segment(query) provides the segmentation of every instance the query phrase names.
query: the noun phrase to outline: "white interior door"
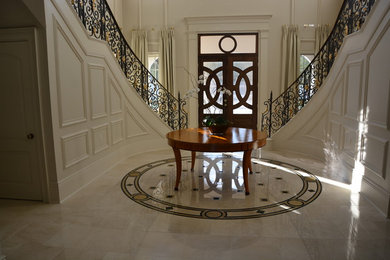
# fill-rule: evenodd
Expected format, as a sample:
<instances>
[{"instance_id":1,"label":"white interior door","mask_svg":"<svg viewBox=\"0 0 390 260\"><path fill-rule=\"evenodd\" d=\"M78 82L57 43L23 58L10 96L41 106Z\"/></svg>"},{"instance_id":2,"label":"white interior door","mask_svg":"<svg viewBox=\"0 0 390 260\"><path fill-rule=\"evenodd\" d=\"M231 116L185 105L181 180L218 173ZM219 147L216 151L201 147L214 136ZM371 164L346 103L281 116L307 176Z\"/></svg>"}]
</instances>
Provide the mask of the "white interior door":
<instances>
[{"instance_id":1,"label":"white interior door","mask_svg":"<svg viewBox=\"0 0 390 260\"><path fill-rule=\"evenodd\" d=\"M39 168L38 143L36 121L37 123L36 92L35 62L33 41L27 39L33 33L32 28L29 33L28 30L12 32L11 30L0 30L0 77L1 81L0 88L0 118L1 122L0 133L0 198L7 198L37 200L42 200L41 176ZM30 35L23 36L23 32L26 32Z\"/></svg>"}]
</instances>

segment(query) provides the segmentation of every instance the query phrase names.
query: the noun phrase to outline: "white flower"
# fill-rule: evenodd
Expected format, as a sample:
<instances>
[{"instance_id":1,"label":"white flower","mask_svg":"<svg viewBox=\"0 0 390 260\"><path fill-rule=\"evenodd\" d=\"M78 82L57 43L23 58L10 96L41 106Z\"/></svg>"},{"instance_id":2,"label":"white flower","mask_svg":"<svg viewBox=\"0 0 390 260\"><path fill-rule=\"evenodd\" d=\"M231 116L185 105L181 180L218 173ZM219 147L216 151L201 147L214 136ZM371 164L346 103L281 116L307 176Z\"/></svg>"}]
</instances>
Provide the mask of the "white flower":
<instances>
[{"instance_id":1,"label":"white flower","mask_svg":"<svg viewBox=\"0 0 390 260\"><path fill-rule=\"evenodd\" d=\"M230 96L231 94L232 96L232 92L224 87L221 87L217 89L217 93L218 92L222 94L226 94Z\"/></svg>"},{"instance_id":2,"label":"white flower","mask_svg":"<svg viewBox=\"0 0 390 260\"><path fill-rule=\"evenodd\" d=\"M192 85L192 88L188 90L186 94L184 95L184 99L187 100L191 98L198 98L198 92L200 92L199 84L200 85L204 85L207 80L207 76L203 75L205 74L199 75L198 79L196 79L194 75L190 73L187 69L183 67L184 71L189 75L189 78ZM232 92L228 89L224 87L221 87L216 90L217 92L222 94L223 95L225 94L231 96L232 94Z\"/></svg>"},{"instance_id":3,"label":"white flower","mask_svg":"<svg viewBox=\"0 0 390 260\"><path fill-rule=\"evenodd\" d=\"M198 78L198 84L204 85L204 84L207 79L208 78L203 76L205 75L200 75Z\"/></svg>"},{"instance_id":4,"label":"white flower","mask_svg":"<svg viewBox=\"0 0 390 260\"><path fill-rule=\"evenodd\" d=\"M188 100L190 98L197 98L198 96L198 92L200 91L199 86L199 85L203 85L205 81L205 79L204 75L199 75L198 79L196 79L194 75L190 73L187 69L183 67L184 71L189 75L189 78L192 85L192 89L188 90L184 97L184 99Z\"/></svg>"}]
</instances>

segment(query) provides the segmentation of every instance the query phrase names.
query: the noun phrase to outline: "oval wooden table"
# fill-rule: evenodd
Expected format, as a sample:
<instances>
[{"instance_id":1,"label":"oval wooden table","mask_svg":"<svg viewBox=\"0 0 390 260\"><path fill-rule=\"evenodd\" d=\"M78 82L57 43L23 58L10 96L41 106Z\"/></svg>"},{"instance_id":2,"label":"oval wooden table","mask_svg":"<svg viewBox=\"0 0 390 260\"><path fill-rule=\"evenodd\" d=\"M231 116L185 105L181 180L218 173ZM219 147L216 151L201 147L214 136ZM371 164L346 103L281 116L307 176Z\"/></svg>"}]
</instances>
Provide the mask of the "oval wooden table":
<instances>
[{"instance_id":1,"label":"oval wooden table","mask_svg":"<svg viewBox=\"0 0 390 260\"><path fill-rule=\"evenodd\" d=\"M249 195L248 176L248 170L252 172L251 161L251 156L252 150L264 146L266 143L267 134L256 130L243 128L230 127L223 136L214 135L206 128L191 128L178 130L170 132L166 135L169 145L173 148L176 164L176 177L175 190L177 190L180 182L182 167L180 150L187 150L191 151L192 160L191 167L192 172L194 168L196 152L234 152L243 151L243 175L246 195Z\"/></svg>"}]
</instances>

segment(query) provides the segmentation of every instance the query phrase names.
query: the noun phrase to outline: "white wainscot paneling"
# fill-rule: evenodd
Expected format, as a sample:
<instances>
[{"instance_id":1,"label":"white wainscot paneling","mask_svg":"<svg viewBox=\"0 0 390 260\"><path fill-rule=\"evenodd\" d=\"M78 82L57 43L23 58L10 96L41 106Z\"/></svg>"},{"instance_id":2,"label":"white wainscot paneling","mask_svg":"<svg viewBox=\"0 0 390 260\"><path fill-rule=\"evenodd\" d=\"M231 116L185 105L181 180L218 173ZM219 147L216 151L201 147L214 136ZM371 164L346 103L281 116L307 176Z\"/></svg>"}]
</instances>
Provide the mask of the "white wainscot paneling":
<instances>
[{"instance_id":1,"label":"white wainscot paneling","mask_svg":"<svg viewBox=\"0 0 390 260\"><path fill-rule=\"evenodd\" d=\"M92 141L93 153L96 154L109 148L109 141L108 124L105 124L95 127L92 128Z\"/></svg>"},{"instance_id":2,"label":"white wainscot paneling","mask_svg":"<svg viewBox=\"0 0 390 260\"><path fill-rule=\"evenodd\" d=\"M114 115L122 112L122 101L121 96L118 90L117 85L114 81L110 80L110 101L111 111L111 115Z\"/></svg>"},{"instance_id":3,"label":"white wainscot paneling","mask_svg":"<svg viewBox=\"0 0 390 260\"><path fill-rule=\"evenodd\" d=\"M142 135L146 135L148 133L147 132L143 126L133 115L129 108L126 108L126 114L125 118L126 126L126 138L131 138Z\"/></svg>"},{"instance_id":4,"label":"white wainscot paneling","mask_svg":"<svg viewBox=\"0 0 390 260\"><path fill-rule=\"evenodd\" d=\"M345 98L345 116L351 119L356 120L360 118L361 114L360 108L361 110L360 104L362 89L361 90L362 84L362 66L363 62L357 62L348 64L347 69L347 80Z\"/></svg>"},{"instance_id":5,"label":"white wainscot paneling","mask_svg":"<svg viewBox=\"0 0 390 260\"><path fill-rule=\"evenodd\" d=\"M310 127L304 135L312 139L321 141L325 139L326 135L326 127L328 120L328 115L327 110L320 114L316 113L316 118L311 127L311 129Z\"/></svg>"},{"instance_id":6,"label":"white wainscot paneling","mask_svg":"<svg viewBox=\"0 0 390 260\"><path fill-rule=\"evenodd\" d=\"M363 150L361 159L364 165L370 169L374 172L379 176L385 179L386 175L385 168L387 158L388 142L387 140L377 138L368 134L363 136L363 146L362 150Z\"/></svg>"},{"instance_id":7,"label":"white wainscot paneling","mask_svg":"<svg viewBox=\"0 0 390 260\"><path fill-rule=\"evenodd\" d=\"M389 91L390 75L389 71L390 65L390 53L389 49L390 43L390 29L388 28L382 39L371 54L369 58L369 67L368 82L367 99L368 121L385 128L389 129L389 121L388 123L389 115Z\"/></svg>"},{"instance_id":8,"label":"white wainscot paneling","mask_svg":"<svg viewBox=\"0 0 390 260\"><path fill-rule=\"evenodd\" d=\"M343 127L344 133L343 147L343 151L349 156L354 159L357 152L357 148L359 147L357 136L358 136L357 131L356 129L351 129L347 127Z\"/></svg>"},{"instance_id":9,"label":"white wainscot paneling","mask_svg":"<svg viewBox=\"0 0 390 260\"><path fill-rule=\"evenodd\" d=\"M344 74L338 81L336 84L336 87L334 92L332 96L331 97L330 110L333 114L340 115L342 114L342 110L343 92L345 80L344 79Z\"/></svg>"},{"instance_id":10,"label":"white wainscot paneling","mask_svg":"<svg viewBox=\"0 0 390 260\"><path fill-rule=\"evenodd\" d=\"M111 122L111 130L112 144L116 144L124 140L123 129L123 120L121 119L119 120L118 120Z\"/></svg>"},{"instance_id":11,"label":"white wainscot paneling","mask_svg":"<svg viewBox=\"0 0 390 260\"><path fill-rule=\"evenodd\" d=\"M90 104L91 115L92 119L96 119L107 116L106 95L106 90L105 83L106 85L105 74L105 68L101 66L88 64L88 68L89 82Z\"/></svg>"},{"instance_id":12,"label":"white wainscot paneling","mask_svg":"<svg viewBox=\"0 0 390 260\"><path fill-rule=\"evenodd\" d=\"M336 145L337 146L332 148L340 148L340 142L341 138L340 137L341 131L341 127L340 123L339 123L335 121L330 121L330 125L329 129L330 139L332 142L332 146Z\"/></svg>"},{"instance_id":13,"label":"white wainscot paneling","mask_svg":"<svg viewBox=\"0 0 390 260\"><path fill-rule=\"evenodd\" d=\"M58 96L58 100L60 124L62 127L86 121L85 91L84 80L84 71L82 58L67 36L65 34L57 23L55 34L56 68L56 76Z\"/></svg>"},{"instance_id":14,"label":"white wainscot paneling","mask_svg":"<svg viewBox=\"0 0 390 260\"><path fill-rule=\"evenodd\" d=\"M63 158L63 162L64 168L68 168L84 160L89 157L88 148L89 144L88 143L88 129L68 136L65 136L61 138Z\"/></svg>"}]
</instances>

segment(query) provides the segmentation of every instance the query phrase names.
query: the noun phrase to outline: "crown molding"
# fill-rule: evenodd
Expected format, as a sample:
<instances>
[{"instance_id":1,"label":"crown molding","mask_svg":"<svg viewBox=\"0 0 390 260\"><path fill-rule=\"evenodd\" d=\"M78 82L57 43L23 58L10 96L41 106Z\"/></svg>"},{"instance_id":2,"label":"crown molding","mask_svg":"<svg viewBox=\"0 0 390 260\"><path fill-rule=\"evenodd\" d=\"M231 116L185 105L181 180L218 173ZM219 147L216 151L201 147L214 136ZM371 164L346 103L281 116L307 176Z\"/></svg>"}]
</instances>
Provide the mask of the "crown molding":
<instances>
[{"instance_id":1,"label":"crown molding","mask_svg":"<svg viewBox=\"0 0 390 260\"><path fill-rule=\"evenodd\" d=\"M206 24L216 24L237 23L257 23L268 22L272 17L272 15L239 15L237 16L211 16L189 17L185 17L184 19L187 25Z\"/></svg>"}]
</instances>

